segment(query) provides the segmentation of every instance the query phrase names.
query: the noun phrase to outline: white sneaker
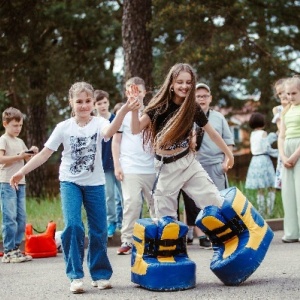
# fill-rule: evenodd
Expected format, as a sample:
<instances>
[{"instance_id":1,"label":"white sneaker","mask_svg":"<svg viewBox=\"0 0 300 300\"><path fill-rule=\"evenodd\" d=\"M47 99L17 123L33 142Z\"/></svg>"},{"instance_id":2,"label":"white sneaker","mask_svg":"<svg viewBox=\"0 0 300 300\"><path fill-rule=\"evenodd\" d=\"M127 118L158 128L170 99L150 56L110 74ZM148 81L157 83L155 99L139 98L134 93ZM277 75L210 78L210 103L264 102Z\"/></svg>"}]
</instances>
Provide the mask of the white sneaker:
<instances>
[{"instance_id":1,"label":"white sneaker","mask_svg":"<svg viewBox=\"0 0 300 300\"><path fill-rule=\"evenodd\" d=\"M21 255L21 253L17 250L13 250L6 253L4 254L2 258L2 262L5 263L18 263L25 262L26 260L25 256Z\"/></svg>"},{"instance_id":2,"label":"white sneaker","mask_svg":"<svg viewBox=\"0 0 300 300\"><path fill-rule=\"evenodd\" d=\"M112 287L111 283L107 280L99 280L97 281L92 281L91 284L93 287L96 287L101 290L106 289L111 289Z\"/></svg>"},{"instance_id":3,"label":"white sneaker","mask_svg":"<svg viewBox=\"0 0 300 300\"><path fill-rule=\"evenodd\" d=\"M70 286L70 291L75 294L83 293L84 292L83 285L83 280L81 279L73 279Z\"/></svg>"},{"instance_id":4,"label":"white sneaker","mask_svg":"<svg viewBox=\"0 0 300 300\"><path fill-rule=\"evenodd\" d=\"M19 255L25 258L25 262L30 261L33 259L31 255L23 254L20 249L15 250L19 253Z\"/></svg>"}]
</instances>

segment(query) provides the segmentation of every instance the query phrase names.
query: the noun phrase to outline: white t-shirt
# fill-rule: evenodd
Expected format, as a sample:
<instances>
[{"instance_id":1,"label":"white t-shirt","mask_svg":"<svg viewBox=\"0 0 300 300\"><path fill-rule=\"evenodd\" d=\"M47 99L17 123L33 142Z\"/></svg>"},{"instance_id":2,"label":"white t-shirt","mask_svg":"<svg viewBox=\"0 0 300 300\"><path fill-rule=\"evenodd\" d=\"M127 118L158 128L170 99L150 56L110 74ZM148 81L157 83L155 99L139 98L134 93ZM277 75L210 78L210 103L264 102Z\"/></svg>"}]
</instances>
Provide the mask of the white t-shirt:
<instances>
[{"instance_id":1,"label":"white t-shirt","mask_svg":"<svg viewBox=\"0 0 300 300\"><path fill-rule=\"evenodd\" d=\"M150 147L143 148L143 142L142 133L133 135L131 131L131 124L132 112L128 112L125 117L121 126L118 132L122 132L122 136L120 148L120 163L123 170L124 174L155 174L154 163L154 155Z\"/></svg>"},{"instance_id":2,"label":"white t-shirt","mask_svg":"<svg viewBox=\"0 0 300 300\"><path fill-rule=\"evenodd\" d=\"M105 178L102 163L102 147L101 142L103 138L102 131L105 127L109 125L109 121L102 117L93 117L91 121L86 126L82 127L78 126L74 118L71 118L58 124L45 144L46 147L54 151L56 151L61 144L63 144L63 149L61 162L59 170L59 180L71 182L84 186L92 186L105 184Z\"/></svg>"}]
</instances>

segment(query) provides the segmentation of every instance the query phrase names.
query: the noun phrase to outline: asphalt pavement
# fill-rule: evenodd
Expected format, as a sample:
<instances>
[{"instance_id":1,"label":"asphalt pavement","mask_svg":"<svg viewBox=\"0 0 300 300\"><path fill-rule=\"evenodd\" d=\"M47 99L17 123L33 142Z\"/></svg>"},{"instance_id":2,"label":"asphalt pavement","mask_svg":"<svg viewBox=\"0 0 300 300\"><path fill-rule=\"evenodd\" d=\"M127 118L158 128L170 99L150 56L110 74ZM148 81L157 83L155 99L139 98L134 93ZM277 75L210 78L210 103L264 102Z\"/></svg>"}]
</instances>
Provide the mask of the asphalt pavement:
<instances>
[{"instance_id":1,"label":"asphalt pavement","mask_svg":"<svg viewBox=\"0 0 300 300\"><path fill-rule=\"evenodd\" d=\"M11 263L5 264L0 262L0 300L22 300L26 299L35 300L51 299L55 300L74 299L87 299L92 300L111 299L115 300L120 299L124 300L151 299L157 300L164 299L238 299L300 299L300 243L284 244L281 240L283 231L275 231L275 236L261 265L242 285L233 287L226 286L214 275L209 266L214 251L200 249L196 242L188 248L189 257L196 263L197 267L196 276L197 276L196 287L190 290L169 292L159 292L146 290L131 282L131 274L130 265L131 255L116 255L117 247L111 244L108 248L108 254L114 271L111 281L113 288L109 290L99 290L91 286L91 280L84 261L85 277L84 281L86 293L74 295L69 292L69 281L65 275L63 258L60 252L56 257L35 259L30 262L15 264Z\"/></svg>"}]
</instances>

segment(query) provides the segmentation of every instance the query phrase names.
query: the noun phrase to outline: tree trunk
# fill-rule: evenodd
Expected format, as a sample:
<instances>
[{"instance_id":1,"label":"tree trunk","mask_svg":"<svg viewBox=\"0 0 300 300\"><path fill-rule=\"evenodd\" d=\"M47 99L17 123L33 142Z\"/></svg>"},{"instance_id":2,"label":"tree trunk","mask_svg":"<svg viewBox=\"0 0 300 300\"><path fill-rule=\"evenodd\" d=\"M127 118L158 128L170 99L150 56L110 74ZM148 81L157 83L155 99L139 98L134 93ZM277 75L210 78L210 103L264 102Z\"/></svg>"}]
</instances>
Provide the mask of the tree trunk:
<instances>
[{"instance_id":1,"label":"tree trunk","mask_svg":"<svg viewBox=\"0 0 300 300\"><path fill-rule=\"evenodd\" d=\"M134 76L141 77L145 82L147 91L151 92L153 87L152 72L153 65L152 58L152 49L150 25L151 17L151 8L152 0L124 0L123 3L122 32L125 66L125 81Z\"/></svg>"},{"instance_id":2,"label":"tree trunk","mask_svg":"<svg viewBox=\"0 0 300 300\"><path fill-rule=\"evenodd\" d=\"M44 80L41 78L36 79L30 80L30 84L32 91L30 92L31 98L28 105L26 114L27 116L26 123L27 133L26 131L27 140L26 144L29 149L33 145L38 147L41 152L47 137L47 113L46 96L43 92ZM27 194L33 197L40 197L45 196L46 188L45 189L46 179L46 167L47 166L43 165L36 169L26 176L27 186Z\"/></svg>"}]
</instances>

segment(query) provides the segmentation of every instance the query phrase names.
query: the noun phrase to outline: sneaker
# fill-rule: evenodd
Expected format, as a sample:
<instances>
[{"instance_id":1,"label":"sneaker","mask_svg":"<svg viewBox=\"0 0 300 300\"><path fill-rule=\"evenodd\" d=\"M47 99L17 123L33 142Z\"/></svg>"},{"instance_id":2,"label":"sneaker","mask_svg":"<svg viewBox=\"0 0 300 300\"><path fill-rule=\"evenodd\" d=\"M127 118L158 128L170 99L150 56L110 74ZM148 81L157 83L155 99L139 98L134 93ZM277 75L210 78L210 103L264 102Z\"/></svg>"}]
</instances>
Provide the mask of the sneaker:
<instances>
[{"instance_id":1,"label":"sneaker","mask_svg":"<svg viewBox=\"0 0 300 300\"><path fill-rule=\"evenodd\" d=\"M132 251L132 245L131 243L123 242L121 246L117 251L117 254L120 255L126 255L131 253Z\"/></svg>"},{"instance_id":2,"label":"sneaker","mask_svg":"<svg viewBox=\"0 0 300 300\"><path fill-rule=\"evenodd\" d=\"M25 262L26 260L25 256L19 254L21 253L17 250L13 250L4 254L2 258L2 262L5 263L18 263Z\"/></svg>"},{"instance_id":3,"label":"sneaker","mask_svg":"<svg viewBox=\"0 0 300 300\"><path fill-rule=\"evenodd\" d=\"M213 248L212 247L210 240L205 236L206 237L199 237L199 244L201 249L205 249L209 250Z\"/></svg>"},{"instance_id":4,"label":"sneaker","mask_svg":"<svg viewBox=\"0 0 300 300\"><path fill-rule=\"evenodd\" d=\"M84 292L83 285L83 280L81 279L74 279L71 281L70 290L73 294L77 294L82 293Z\"/></svg>"},{"instance_id":5,"label":"sneaker","mask_svg":"<svg viewBox=\"0 0 300 300\"><path fill-rule=\"evenodd\" d=\"M187 245L192 245L193 243L193 238L190 239L188 236L187 241Z\"/></svg>"},{"instance_id":6,"label":"sneaker","mask_svg":"<svg viewBox=\"0 0 300 300\"><path fill-rule=\"evenodd\" d=\"M285 243L292 243L300 241L297 239L288 239L284 237L282 237L282 242Z\"/></svg>"},{"instance_id":7,"label":"sneaker","mask_svg":"<svg viewBox=\"0 0 300 300\"><path fill-rule=\"evenodd\" d=\"M116 230L116 225L114 224L109 224L108 227L108 238L112 238Z\"/></svg>"},{"instance_id":8,"label":"sneaker","mask_svg":"<svg viewBox=\"0 0 300 300\"><path fill-rule=\"evenodd\" d=\"M106 289L111 289L112 287L111 283L107 280L98 280L96 281L92 281L91 284L93 287L96 287L101 290Z\"/></svg>"},{"instance_id":9,"label":"sneaker","mask_svg":"<svg viewBox=\"0 0 300 300\"><path fill-rule=\"evenodd\" d=\"M19 255L25 258L25 262L30 261L32 260L32 256L28 255L22 253L20 249L15 250L19 253Z\"/></svg>"}]
</instances>

